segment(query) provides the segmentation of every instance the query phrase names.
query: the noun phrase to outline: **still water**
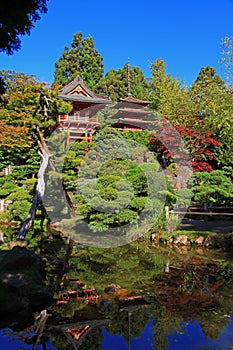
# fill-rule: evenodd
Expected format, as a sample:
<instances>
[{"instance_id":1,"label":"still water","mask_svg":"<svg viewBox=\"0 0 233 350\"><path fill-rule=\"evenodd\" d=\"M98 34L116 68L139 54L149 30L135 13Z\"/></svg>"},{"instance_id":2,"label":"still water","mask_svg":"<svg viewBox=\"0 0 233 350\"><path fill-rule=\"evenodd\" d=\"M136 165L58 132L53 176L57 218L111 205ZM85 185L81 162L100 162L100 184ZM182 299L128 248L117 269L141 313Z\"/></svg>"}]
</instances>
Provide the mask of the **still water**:
<instances>
[{"instance_id":1,"label":"still water","mask_svg":"<svg viewBox=\"0 0 233 350\"><path fill-rule=\"evenodd\" d=\"M122 350L148 350L155 349L178 350L198 350L202 349L219 350L229 350L233 348L233 319L230 318L226 327L219 331L219 336L213 337L213 338L206 336L197 320L189 321L191 322L181 322L179 325L179 330L167 335L165 343L156 345L156 342L154 338L156 330L152 321L148 322L139 336L135 337L129 334L129 338L125 339L123 335L116 334L112 335L108 333L107 329L104 327L101 328L101 340L97 342L89 347L85 347L85 341L81 346L77 345L76 349ZM33 347L20 340L21 335L13 332L9 329L5 329L0 332L1 350L14 350L19 349L31 350ZM60 349L53 345L51 337L49 340L41 345L37 345L34 349L41 350L53 350ZM63 347L63 349L72 349L67 343L67 347ZM91 338L89 334L89 338L88 345Z\"/></svg>"},{"instance_id":2,"label":"still water","mask_svg":"<svg viewBox=\"0 0 233 350\"><path fill-rule=\"evenodd\" d=\"M198 250L158 248L140 245L122 247L107 249L91 249L80 247L76 247L69 259L66 273L69 278L67 285L54 289L54 302L48 309L49 317L39 341L35 341L35 328L33 324L21 329L19 319L5 326L0 332L0 350L18 350L22 349L39 350L68 350L72 349L89 350L199 350L209 349L214 350L233 350L233 304L232 299L233 291L233 266L231 254L218 251ZM70 300L62 305L55 303L61 293L65 293L71 288L69 281L78 279L82 281L88 286L93 286L100 297L93 303L74 300ZM43 253L48 262L47 269L47 284L54 284L57 271L52 263L54 256L58 257L60 253L54 249L48 248L49 243L42 242L37 246L43 247ZM77 339L68 331L73 329L79 331ZM113 285L116 290L109 292L108 287ZM80 331L84 326L87 330L81 334Z\"/></svg>"}]
</instances>

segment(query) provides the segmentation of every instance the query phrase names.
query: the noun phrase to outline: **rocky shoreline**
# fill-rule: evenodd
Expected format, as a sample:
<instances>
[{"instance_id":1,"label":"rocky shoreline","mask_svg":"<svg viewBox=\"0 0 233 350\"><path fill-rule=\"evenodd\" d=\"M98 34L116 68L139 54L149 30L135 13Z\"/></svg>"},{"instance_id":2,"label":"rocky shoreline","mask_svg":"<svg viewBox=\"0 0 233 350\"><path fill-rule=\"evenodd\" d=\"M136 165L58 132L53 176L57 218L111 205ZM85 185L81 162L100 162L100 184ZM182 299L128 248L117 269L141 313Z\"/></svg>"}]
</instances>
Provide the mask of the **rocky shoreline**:
<instances>
[{"instance_id":1,"label":"rocky shoreline","mask_svg":"<svg viewBox=\"0 0 233 350\"><path fill-rule=\"evenodd\" d=\"M195 238L190 238L189 235L184 234L180 234L169 236L153 233L150 238L153 245L160 245L160 244L172 247L173 246L183 246L187 247L191 246L196 247L201 247L211 249L222 249L225 251L229 251L233 249L233 233L228 234L212 233L207 235L197 234Z\"/></svg>"}]
</instances>

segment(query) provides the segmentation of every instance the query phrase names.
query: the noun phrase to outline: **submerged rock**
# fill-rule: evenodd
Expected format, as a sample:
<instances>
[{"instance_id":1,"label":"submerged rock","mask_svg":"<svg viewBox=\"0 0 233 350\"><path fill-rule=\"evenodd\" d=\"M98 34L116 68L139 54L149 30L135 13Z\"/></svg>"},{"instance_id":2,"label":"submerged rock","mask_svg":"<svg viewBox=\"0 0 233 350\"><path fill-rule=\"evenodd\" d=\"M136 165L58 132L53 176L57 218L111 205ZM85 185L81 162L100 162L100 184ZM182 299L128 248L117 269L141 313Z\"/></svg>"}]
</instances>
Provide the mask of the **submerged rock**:
<instances>
[{"instance_id":1,"label":"submerged rock","mask_svg":"<svg viewBox=\"0 0 233 350\"><path fill-rule=\"evenodd\" d=\"M1 326L3 327L9 325L7 320L11 319L15 324L22 323L24 318L30 320L33 318L33 311L40 311L50 305L53 300L53 296L49 289L45 285L44 281L45 273L43 264L40 258L32 251L24 247L15 246L13 249L5 253L0 265L0 302Z\"/></svg>"},{"instance_id":2,"label":"submerged rock","mask_svg":"<svg viewBox=\"0 0 233 350\"><path fill-rule=\"evenodd\" d=\"M14 270L29 268L36 262L37 258L36 254L33 251L29 250L25 247L14 246L12 250L7 252L4 257L3 260L2 264L2 268L8 270Z\"/></svg>"},{"instance_id":3,"label":"submerged rock","mask_svg":"<svg viewBox=\"0 0 233 350\"><path fill-rule=\"evenodd\" d=\"M22 290L31 284L32 284L33 280L32 279L28 274L20 273L12 274L14 273L3 273L0 277L0 282L1 280L2 284L12 288L12 289L19 290L22 292Z\"/></svg>"}]
</instances>

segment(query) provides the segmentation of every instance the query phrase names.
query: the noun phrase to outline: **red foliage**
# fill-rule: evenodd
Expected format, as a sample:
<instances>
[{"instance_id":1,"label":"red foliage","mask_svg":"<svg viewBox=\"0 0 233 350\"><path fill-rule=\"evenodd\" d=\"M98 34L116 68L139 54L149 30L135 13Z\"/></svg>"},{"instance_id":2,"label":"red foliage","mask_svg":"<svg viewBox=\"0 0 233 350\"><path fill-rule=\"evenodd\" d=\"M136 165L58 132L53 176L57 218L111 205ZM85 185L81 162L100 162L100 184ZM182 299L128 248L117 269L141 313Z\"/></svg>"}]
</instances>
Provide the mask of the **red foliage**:
<instances>
[{"instance_id":1,"label":"red foliage","mask_svg":"<svg viewBox=\"0 0 233 350\"><path fill-rule=\"evenodd\" d=\"M184 142L189 153L190 159L193 167L193 171L198 172L209 172L213 170L212 165L212 161L215 160L215 156L213 154L214 148L221 145L213 136L211 132L199 132L192 128L186 126L180 125L173 127L169 123L163 122L156 128L162 131L154 134L153 137L149 138L149 143L153 148L156 152L162 156L170 163L174 161L179 161L180 164L185 163L188 159L182 159L183 154L182 147L182 143L177 135L180 135L180 137Z\"/></svg>"}]
</instances>

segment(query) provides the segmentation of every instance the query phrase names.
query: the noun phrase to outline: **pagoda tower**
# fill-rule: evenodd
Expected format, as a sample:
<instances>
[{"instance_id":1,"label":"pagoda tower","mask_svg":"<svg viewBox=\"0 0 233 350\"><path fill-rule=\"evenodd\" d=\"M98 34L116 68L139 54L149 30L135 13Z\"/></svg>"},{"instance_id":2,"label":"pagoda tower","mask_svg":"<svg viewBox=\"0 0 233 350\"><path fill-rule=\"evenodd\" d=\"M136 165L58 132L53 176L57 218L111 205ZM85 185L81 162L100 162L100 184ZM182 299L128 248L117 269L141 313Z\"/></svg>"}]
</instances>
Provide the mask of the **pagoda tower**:
<instances>
[{"instance_id":1,"label":"pagoda tower","mask_svg":"<svg viewBox=\"0 0 233 350\"><path fill-rule=\"evenodd\" d=\"M116 109L117 111L116 113L108 117L110 122L112 121L111 126L119 129L123 131L125 130L140 131L147 129L148 125L152 122L149 120L152 113L149 109L145 109L151 102L138 99L134 97L129 94L126 98L122 99L113 106L113 110Z\"/></svg>"},{"instance_id":2,"label":"pagoda tower","mask_svg":"<svg viewBox=\"0 0 233 350\"><path fill-rule=\"evenodd\" d=\"M127 66L127 70L128 76L127 74L128 84L128 96L125 98L123 98L112 107L118 111L110 117L109 115L109 121L114 120L111 124L111 126L119 129L123 131L126 130L137 131L141 131L147 128L150 123L149 118L152 112L145 108L150 104L150 101L141 100L136 98L131 95L131 88L130 65L128 62Z\"/></svg>"}]
</instances>

